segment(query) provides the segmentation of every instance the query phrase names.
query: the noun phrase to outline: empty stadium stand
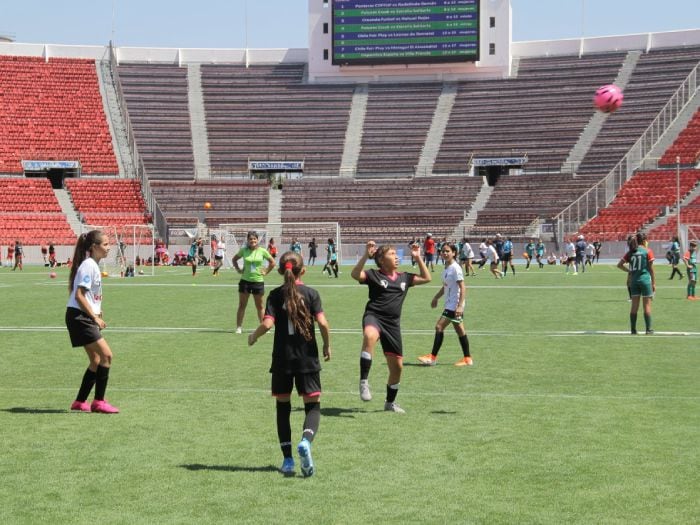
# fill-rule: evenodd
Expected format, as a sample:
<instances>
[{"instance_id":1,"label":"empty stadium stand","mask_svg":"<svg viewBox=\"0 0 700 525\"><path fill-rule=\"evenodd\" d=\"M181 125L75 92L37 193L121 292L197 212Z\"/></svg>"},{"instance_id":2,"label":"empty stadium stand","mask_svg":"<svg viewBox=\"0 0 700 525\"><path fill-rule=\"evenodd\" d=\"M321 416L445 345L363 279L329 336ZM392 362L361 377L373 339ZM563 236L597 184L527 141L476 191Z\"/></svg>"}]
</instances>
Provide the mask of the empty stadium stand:
<instances>
[{"instance_id":1,"label":"empty stadium stand","mask_svg":"<svg viewBox=\"0 0 700 525\"><path fill-rule=\"evenodd\" d=\"M482 179L478 177L419 177L411 179L378 180L340 179L305 179L289 181L284 185L282 204L282 222L339 222L344 243L363 243L371 238L379 242L396 242L424 236L428 231L438 238L450 236L474 200L482 184Z\"/></svg>"},{"instance_id":2,"label":"empty stadium stand","mask_svg":"<svg viewBox=\"0 0 700 525\"><path fill-rule=\"evenodd\" d=\"M117 231L120 235L133 229L124 226L143 225L151 223L150 214L146 211L146 207L141 190L140 182L132 179L76 179L70 178L65 181L66 188L70 195L75 208L84 224L95 226L115 226ZM129 235L125 237L128 243Z\"/></svg>"},{"instance_id":3,"label":"empty stadium stand","mask_svg":"<svg viewBox=\"0 0 700 525\"><path fill-rule=\"evenodd\" d=\"M493 191L489 200L484 209L478 212L476 222L469 233L474 236L491 235L497 233L516 238L523 238L535 220L547 222L589 187L589 183L578 179L570 174L536 174L534 175L519 175L501 176Z\"/></svg>"},{"instance_id":4,"label":"empty stadium stand","mask_svg":"<svg viewBox=\"0 0 700 525\"><path fill-rule=\"evenodd\" d=\"M94 60L59 58L50 58L47 62L44 58L19 56L0 56L0 99L3 103L0 116L0 174L23 174L21 160L60 161L79 161L84 174L118 174L118 167L112 146L112 142L102 103Z\"/></svg>"},{"instance_id":5,"label":"empty stadium stand","mask_svg":"<svg viewBox=\"0 0 700 525\"><path fill-rule=\"evenodd\" d=\"M700 108L695 113L684 130L679 135L671 146L667 150L659 161L659 166L675 166L677 156L682 166L697 165L700 160Z\"/></svg>"},{"instance_id":6,"label":"empty stadium stand","mask_svg":"<svg viewBox=\"0 0 700 525\"><path fill-rule=\"evenodd\" d=\"M170 226L194 227L200 219L209 227L218 227L221 223L268 222L269 183L262 180L202 181L151 181L151 191ZM211 202L211 209L204 210L204 202Z\"/></svg>"},{"instance_id":7,"label":"empty stadium stand","mask_svg":"<svg viewBox=\"0 0 700 525\"><path fill-rule=\"evenodd\" d=\"M694 225L696 229L693 234L700 235L700 228L696 227L700 224L700 196L692 200L691 203L681 208L681 223L685 225ZM650 240L667 240L677 234L677 215L669 215L667 222L649 231L648 236Z\"/></svg>"},{"instance_id":8,"label":"empty stadium stand","mask_svg":"<svg viewBox=\"0 0 700 525\"><path fill-rule=\"evenodd\" d=\"M597 216L581 228L581 233L589 237L594 237L603 240L625 240L629 234L638 231L646 224L650 222L676 203L676 170L671 170L639 171L624 184L611 204L605 208L600 210ZM679 174L680 195L681 199L691 191L700 181L700 170L682 170Z\"/></svg>"},{"instance_id":9,"label":"empty stadium stand","mask_svg":"<svg viewBox=\"0 0 700 525\"><path fill-rule=\"evenodd\" d=\"M384 174L399 175L413 175L433 117L442 88L442 83L406 83L402 84L370 84L359 159L357 169L357 176L375 176Z\"/></svg>"},{"instance_id":10,"label":"empty stadium stand","mask_svg":"<svg viewBox=\"0 0 700 525\"><path fill-rule=\"evenodd\" d=\"M606 175L621 159L650 124L680 85L700 60L700 47L690 46L670 49L654 50L642 54L631 76L624 93L625 96L623 106L608 118L577 170L577 174L595 179Z\"/></svg>"},{"instance_id":11,"label":"empty stadium stand","mask_svg":"<svg viewBox=\"0 0 700 525\"><path fill-rule=\"evenodd\" d=\"M37 245L52 242L56 244L74 244L76 238L65 217L58 202L48 179L42 178L34 178L15 177L11 178L0 178L0 226L0 244L6 245L17 240L21 241L23 245Z\"/></svg>"},{"instance_id":12,"label":"empty stadium stand","mask_svg":"<svg viewBox=\"0 0 700 525\"><path fill-rule=\"evenodd\" d=\"M150 179L183 180L194 180L194 159L188 101L187 68L166 64L122 64L117 68L119 81L128 112L139 154Z\"/></svg>"},{"instance_id":13,"label":"empty stadium stand","mask_svg":"<svg viewBox=\"0 0 700 525\"><path fill-rule=\"evenodd\" d=\"M260 65L248 67L229 65L201 65L202 86L209 140L211 170L212 176L248 173L248 160L275 160L305 161L305 174L338 175L354 87L350 85L312 85L303 83L304 64L284 64L271 66Z\"/></svg>"},{"instance_id":14,"label":"empty stadium stand","mask_svg":"<svg viewBox=\"0 0 700 525\"><path fill-rule=\"evenodd\" d=\"M574 56L522 58L517 78L501 80L460 81L457 96L434 168L435 173L466 172L469 156L486 157L500 157L527 154L528 160L526 171L558 171L592 114L592 93L601 85L613 81L625 57L625 53L602 53L580 57Z\"/></svg>"}]
</instances>

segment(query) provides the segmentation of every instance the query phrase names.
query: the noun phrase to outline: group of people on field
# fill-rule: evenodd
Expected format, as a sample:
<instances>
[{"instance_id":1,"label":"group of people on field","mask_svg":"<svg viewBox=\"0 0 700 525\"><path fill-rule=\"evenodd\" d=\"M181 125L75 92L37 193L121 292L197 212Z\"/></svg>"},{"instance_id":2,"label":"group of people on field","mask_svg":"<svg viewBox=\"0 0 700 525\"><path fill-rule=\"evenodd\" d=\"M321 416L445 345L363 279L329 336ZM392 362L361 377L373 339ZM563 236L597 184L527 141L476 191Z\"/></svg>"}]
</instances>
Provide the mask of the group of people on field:
<instances>
[{"instance_id":1,"label":"group of people on field","mask_svg":"<svg viewBox=\"0 0 700 525\"><path fill-rule=\"evenodd\" d=\"M274 327L271 373L271 391L276 400L277 430L283 461L280 471L286 475L294 475L296 467L293 455L291 420L291 395L294 389L303 398L305 412L302 435L296 447L302 475L311 477L315 470L311 446L320 424L321 365L316 333L317 326L321 337L323 359L327 361L332 357L329 323L325 316L319 292L303 283L306 270L301 254L291 248L279 257L260 245L258 233L249 231L244 245L233 258L233 267L241 276L238 286L239 302L236 318L236 333L240 335L248 301L252 294L259 325L248 337L248 344L252 346L267 332ZM362 339L359 368L359 393L361 401L368 402L373 398L369 378L378 342L384 354L388 371L383 410L401 414L406 412L396 402L403 369L403 348L400 322L403 303L410 288L431 282L433 272L421 255L421 246L413 241L410 246L412 260L419 273L399 271L401 260L395 246L368 241L361 256L350 272L351 278L368 288L368 298L362 318ZM100 230L94 230L79 236L75 247L69 281L69 296L65 319L72 346L84 348L89 362L70 410L114 414L120 411L104 398L114 355L100 332L107 326L102 315L102 279L98 264L110 251L109 240ZM461 257L463 245L442 242L439 253L445 265L442 275L442 285L429 303L435 309L444 297L444 307L436 323L432 351L418 358L421 365L435 366L444 338L444 331L450 324L454 327L463 355L454 365L462 368L474 364L463 319L467 294ZM628 274L627 283L631 302L630 332L636 334L639 305L643 307L646 334L653 334L651 304L656 286L653 253L641 232L628 238L628 250L616 266ZM695 287L697 280L697 244L692 240L683 259L687 267L689 300L696 300ZM276 268L284 283L270 292L264 305L264 278ZM487 251L495 252L492 239L486 239ZM369 260L373 260L377 268L365 268ZM486 258L499 263L498 254ZM88 398L94 388L94 400L88 404ZM532 253L538 261L536 244Z\"/></svg>"}]
</instances>

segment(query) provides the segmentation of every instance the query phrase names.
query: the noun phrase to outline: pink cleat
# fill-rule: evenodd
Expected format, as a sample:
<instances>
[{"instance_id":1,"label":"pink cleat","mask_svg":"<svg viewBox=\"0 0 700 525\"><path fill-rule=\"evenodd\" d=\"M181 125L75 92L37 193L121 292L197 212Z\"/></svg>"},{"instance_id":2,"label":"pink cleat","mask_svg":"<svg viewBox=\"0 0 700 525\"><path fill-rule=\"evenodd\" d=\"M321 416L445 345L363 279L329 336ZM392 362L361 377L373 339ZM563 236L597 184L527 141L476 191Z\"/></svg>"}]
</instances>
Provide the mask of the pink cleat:
<instances>
[{"instance_id":1,"label":"pink cleat","mask_svg":"<svg viewBox=\"0 0 700 525\"><path fill-rule=\"evenodd\" d=\"M119 413L119 409L111 405L105 400L94 400L91 405L92 412L107 414L114 414Z\"/></svg>"},{"instance_id":2,"label":"pink cleat","mask_svg":"<svg viewBox=\"0 0 700 525\"><path fill-rule=\"evenodd\" d=\"M91 412L91 408L90 405L87 401L81 402L77 400L71 404L70 410L75 411L87 412Z\"/></svg>"}]
</instances>

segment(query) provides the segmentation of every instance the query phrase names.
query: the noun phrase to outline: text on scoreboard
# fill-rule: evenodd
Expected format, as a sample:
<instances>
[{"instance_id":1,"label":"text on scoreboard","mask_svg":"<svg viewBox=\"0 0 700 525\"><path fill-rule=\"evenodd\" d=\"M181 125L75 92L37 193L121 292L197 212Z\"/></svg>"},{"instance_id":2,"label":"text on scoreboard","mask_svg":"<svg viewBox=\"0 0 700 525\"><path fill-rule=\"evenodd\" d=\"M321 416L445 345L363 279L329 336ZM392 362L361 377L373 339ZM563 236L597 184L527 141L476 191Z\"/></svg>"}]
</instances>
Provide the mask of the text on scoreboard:
<instances>
[{"instance_id":1,"label":"text on scoreboard","mask_svg":"<svg viewBox=\"0 0 700 525\"><path fill-rule=\"evenodd\" d=\"M332 21L333 46L332 61L333 65L448 62L475 61L479 60L479 0L333 0Z\"/></svg>"}]
</instances>

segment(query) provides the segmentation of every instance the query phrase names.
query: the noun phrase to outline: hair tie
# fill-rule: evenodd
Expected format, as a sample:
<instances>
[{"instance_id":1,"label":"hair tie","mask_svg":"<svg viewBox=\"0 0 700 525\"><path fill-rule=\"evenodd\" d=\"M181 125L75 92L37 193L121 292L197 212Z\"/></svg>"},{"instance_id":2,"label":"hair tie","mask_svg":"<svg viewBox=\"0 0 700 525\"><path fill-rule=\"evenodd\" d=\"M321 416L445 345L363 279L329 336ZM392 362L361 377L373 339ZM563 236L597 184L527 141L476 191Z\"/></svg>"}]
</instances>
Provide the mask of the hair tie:
<instances>
[{"instance_id":1,"label":"hair tie","mask_svg":"<svg viewBox=\"0 0 700 525\"><path fill-rule=\"evenodd\" d=\"M284 269L287 270L292 270L293 268L293 264L291 261L287 261L284 265Z\"/></svg>"}]
</instances>

